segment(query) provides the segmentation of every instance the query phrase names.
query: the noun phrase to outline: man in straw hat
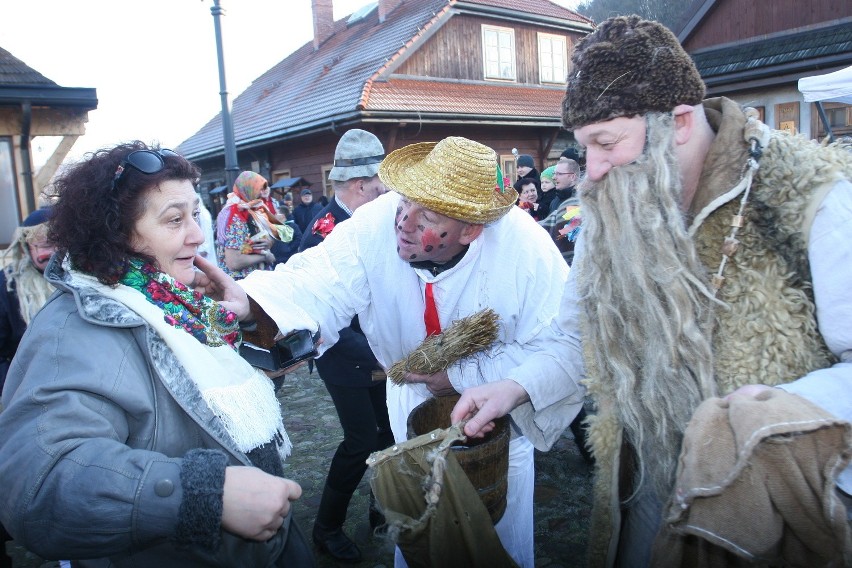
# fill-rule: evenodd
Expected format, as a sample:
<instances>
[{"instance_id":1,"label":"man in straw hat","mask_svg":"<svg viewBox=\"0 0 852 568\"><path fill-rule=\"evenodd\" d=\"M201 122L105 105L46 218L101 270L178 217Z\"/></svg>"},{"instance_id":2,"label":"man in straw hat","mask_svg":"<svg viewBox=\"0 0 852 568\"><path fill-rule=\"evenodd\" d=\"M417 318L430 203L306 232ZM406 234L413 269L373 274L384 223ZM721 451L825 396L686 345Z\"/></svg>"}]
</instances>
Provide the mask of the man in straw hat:
<instances>
[{"instance_id":1,"label":"man in straw hat","mask_svg":"<svg viewBox=\"0 0 852 568\"><path fill-rule=\"evenodd\" d=\"M562 308L580 315L565 332L582 340L583 347L561 352L569 369L585 368L589 390L599 408L589 430L597 467L589 565L664 566L732 557L776 565L847 564L852 553L843 501L852 489L849 422L852 416L852 220L852 155L837 146L824 146L766 127L753 111L722 97L703 101L705 87L692 61L665 26L633 16L609 18L576 45L563 108L563 122L586 148L586 178L579 187L583 224ZM479 411L465 427L469 435L524 400L498 382L465 391L453 412L454 421Z\"/></svg>"},{"instance_id":2,"label":"man in straw hat","mask_svg":"<svg viewBox=\"0 0 852 568\"><path fill-rule=\"evenodd\" d=\"M459 319L491 307L500 317L499 340L492 347L433 375L406 374L406 385L387 384L387 399L391 425L396 441L406 440L406 421L413 408L433 395L461 392L483 382L506 379L526 394L527 401L512 411L514 438L510 442L507 509L495 528L507 552L522 566L533 566L533 448L549 449L582 405L585 390L572 381L557 354L571 348L553 323L568 270L552 241L528 214L513 206L517 194L503 179L494 150L462 137L449 137L437 143L418 143L396 150L384 159L378 173L390 192L357 209L351 219L340 223L324 241L269 273L252 275L240 284L284 332L294 329L322 329L322 351L338 342L338 330L347 326L355 314L380 364L386 369L413 352L428 334L437 333ZM517 239L522 233L529 246L519 250Z\"/></svg>"},{"instance_id":3,"label":"man in straw hat","mask_svg":"<svg viewBox=\"0 0 852 568\"><path fill-rule=\"evenodd\" d=\"M342 562L359 562L362 556L357 546L342 530L350 501L367 468L366 460L371 453L387 447L393 443L385 397L385 378L355 315L350 325L339 331L339 341L316 360L317 369L334 403L344 436L332 459L313 529L313 540L321 550ZM302 240L300 252L322 243L340 223L351 217L354 211L387 191L378 174L379 166L385 155L383 144L374 134L360 129L352 129L343 134L336 147L333 167L329 174L335 196L309 224ZM370 526L374 529L381 521L381 515L374 507L371 493Z\"/></svg>"}]
</instances>

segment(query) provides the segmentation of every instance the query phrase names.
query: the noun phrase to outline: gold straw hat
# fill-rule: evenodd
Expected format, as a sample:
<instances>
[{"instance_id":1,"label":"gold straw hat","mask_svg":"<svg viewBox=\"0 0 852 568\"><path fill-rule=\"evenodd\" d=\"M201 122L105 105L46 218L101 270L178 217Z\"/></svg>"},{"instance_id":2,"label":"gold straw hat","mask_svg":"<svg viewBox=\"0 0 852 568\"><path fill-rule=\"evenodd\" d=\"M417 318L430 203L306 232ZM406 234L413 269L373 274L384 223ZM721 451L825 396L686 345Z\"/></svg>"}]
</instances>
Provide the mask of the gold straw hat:
<instances>
[{"instance_id":1,"label":"gold straw hat","mask_svg":"<svg viewBox=\"0 0 852 568\"><path fill-rule=\"evenodd\" d=\"M462 137L449 137L439 142L415 143L392 152L382 162L379 168L379 177L386 186L422 206L451 218L475 224L483 224L497 220L509 211L517 198L517 192L510 186L506 187L495 153L491 148Z\"/></svg>"}]
</instances>

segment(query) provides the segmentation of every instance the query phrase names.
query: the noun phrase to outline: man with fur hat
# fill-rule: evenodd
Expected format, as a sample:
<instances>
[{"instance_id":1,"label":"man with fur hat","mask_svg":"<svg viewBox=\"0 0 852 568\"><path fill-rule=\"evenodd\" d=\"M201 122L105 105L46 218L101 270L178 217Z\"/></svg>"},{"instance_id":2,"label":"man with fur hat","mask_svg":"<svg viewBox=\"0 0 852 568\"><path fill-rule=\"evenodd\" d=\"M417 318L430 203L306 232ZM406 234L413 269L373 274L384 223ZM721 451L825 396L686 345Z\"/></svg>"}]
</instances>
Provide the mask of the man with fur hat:
<instances>
[{"instance_id":1,"label":"man with fur hat","mask_svg":"<svg viewBox=\"0 0 852 568\"><path fill-rule=\"evenodd\" d=\"M500 332L496 344L433 375L405 374L406 385L387 384L387 404L395 441L405 441L408 413L433 395L453 394L485 382L506 379L528 396L511 414L513 437L510 444L507 507L495 529L505 549L520 566L533 567L533 448L549 449L583 404L584 389L573 381L558 354L571 348L554 322L568 269L551 240L529 215L513 205L517 195L501 174L496 154L491 148L458 136L436 142L411 144L388 155L379 168L379 177L391 191L362 206L319 244L265 275L254 274L240 283L284 333L293 329L322 329L322 352L339 341L338 329L346 327L355 315L379 363L386 369L415 350L427 335L438 333L457 320L491 307L500 317ZM516 246L521 233L529 247Z\"/></svg>"},{"instance_id":2,"label":"man with fur hat","mask_svg":"<svg viewBox=\"0 0 852 568\"><path fill-rule=\"evenodd\" d=\"M338 342L315 361L316 365L335 406L344 436L333 457L324 488L313 530L313 539L320 549L339 561L359 562L362 556L357 546L342 530L350 500L367 468L366 461L371 453L393 444L386 403L384 374L361 329L357 314L348 326L340 330ZM334 189L334 196L312 221L302 239L300 252L320 244L337 226L351 217L354 211L388 191L377 174L385 154L383 145L373 133L353 128L343 135L337 145L329 178ZM371 493L370 526L375 529L381 522L381 515L375 508Z\"/></svg>"},{"instance_id":3,"label":"man with fur hat","mask_svg":"<svg viewBox=\"0 0 852 568\"><path fill-rule=\"evenodd\" d=\"M38 312L55 289L44 279L43 272L55 248L47 241L47 224L50 208L41 208L28 215L15 232L11 245L0 254L0 264L3 268L0 274L0 389L1 391L11 360L14 356L23 333L34 315Z\"/></svg>"},{"instance_id":4,"label":"man with fur hat","mask_svg":"<svg viewBox=\"0 0 852 568\"><path fill-rule=\"evenodd\" d=\"M852 155L837 145L821 146L804 138L768 129L753 112L724 97L703 101L706 89L691 59L665 26L633 16L607 19L576 46L563 109L563 122L586 149L586 177L578 188L584 221L563 302L563 312L578 314L564 331L582 341L583 347L560 354L583 371L598 408L589 432L597 467L590 545L590 565L663 566L745 561L775 565L840 565L852 558L845 500L852 491L852 469L848 468L852 406L852 204ZM516 403L499 383L467 390L452 413L455 421L479 410L465 428L469 436Z\"/></svg>"}]
</instances>

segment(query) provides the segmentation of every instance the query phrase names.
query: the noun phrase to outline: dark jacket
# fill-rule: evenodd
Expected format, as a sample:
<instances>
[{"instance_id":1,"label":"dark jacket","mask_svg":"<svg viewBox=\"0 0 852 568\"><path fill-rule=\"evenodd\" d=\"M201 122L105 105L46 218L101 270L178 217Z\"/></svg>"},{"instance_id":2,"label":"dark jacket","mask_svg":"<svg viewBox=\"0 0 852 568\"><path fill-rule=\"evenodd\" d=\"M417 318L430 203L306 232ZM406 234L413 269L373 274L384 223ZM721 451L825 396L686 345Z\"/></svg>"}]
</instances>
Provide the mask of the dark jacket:
<instances>
[{"instance_id":1,"label":"dark jacket","mask_svg":"<svg viewBox=\"0 0 852 568\"><path fill-rule=\"evenodd\" d=\"M19 303L14 288L14 281L12 291L7 290L7 278L4 271L0 269L0 391L2 391L9 365L16 352L21 339L26 329L26 325L21 315Z\"/></svg>"},{"instance_id":2,"label":"dark jacket","mask_svg":"<svg viewBox=\"0 0 852 568\"><path fill-rule=\"evenodd\" d=\"M543 219L545 218L557 208L560 202L558 200L557 194L555 189L549 190L551 191L543 192L539 200L542 218Z\"/></svg>"},{"instance_id":3,"label":"dark jacket","mask_svg":"<svg viewBox=\"0 0 852 568\"><path fill-rule=\"evenodd\" d=\"M300 228L294 221L288 220L287 222L288 226L292 227L294 231L292 241L285 243L275 239L270 249L274 256L276 265L286 263L292 255L298 252L302 241L303 232Z\"/></svg>"},{"instance_id":4,"label":"dark jacket","mask_svg":"<svg viewBox=\"0 0 852 568\"><path fill-rule=\"evenodd\" d=\"M335 385L355 387L370 387L376 384L372 378L372 371L381 368L370 348L366 338L360 328L356 315L348 328L340 329L340 340L315 361L321 379ZM327 234L323 234L323 229L329 226L327 223L321 226L316 224L330 213L334 227L351 216L337 204L336 199L331 199L329 204L314 217L303 236L300 251L313 247L322 242Z\"/></svg>"},{"instance_id":5,"label":"dark jacket","mask_svg":"<svg viewBox=\"0 0 852 568\"><path fill-rule=\"evenodd\" d=\"M554 189L553 192L555 193L553 205L550 211L554 211L566 200L572 198L576 196L576 186L572 186L568 188L563 190L558 189Z\"/></svg>"},{"instance_id":6,"label":"dark jacket","mask_svg":"<svg viewBox=\"0 0 852 568\"><path fill-rule=\"evenodd\" d=\"M302 232L305 233L309 225L323 208L321 204L317 202L313 202L308 205L301 203L294 207L292 218L299 227Z\"/></svg>"}]
</instances>

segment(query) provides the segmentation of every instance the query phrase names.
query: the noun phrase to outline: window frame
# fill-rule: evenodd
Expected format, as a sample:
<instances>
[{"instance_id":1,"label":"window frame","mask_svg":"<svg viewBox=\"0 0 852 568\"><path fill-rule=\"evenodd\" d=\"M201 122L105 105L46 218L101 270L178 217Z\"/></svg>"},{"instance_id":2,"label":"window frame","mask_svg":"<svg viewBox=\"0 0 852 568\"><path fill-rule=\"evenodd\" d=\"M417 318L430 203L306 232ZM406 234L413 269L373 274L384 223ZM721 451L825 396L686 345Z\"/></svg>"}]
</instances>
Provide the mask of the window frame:
<instances>
[{"instance_id":1,"label":"window frame","mask_svg":"<svg viewBox=\"0 0 852 568\"><path fill-rule=\"evenodd\" d=\"M517 60L515 36L515 30L509 27L497 26L490 24L481 24L481 31L482 50L483 66L483 77L485 80L494 81L517 82ZM489 46L487 40L487 33L495 33L497 38L497 76L489 75ZM504 76L502 70L504 62L501 59L500 34L506 34L510 42L509 50L510 56L511 76Z\"/></svg>"},{"instance_id":2,"label":"window frame","mask_svg":"<svg viewBox=\"0 0 852 568\"><path fill-rule=\"evenodd\" d=\"M508 178L510 182L510 186L517 179L516 156L512 154L500 154L499 157L501 168L504 178Z\"/></svg>"},{"instance_id":3,"label":"window frame","mask_svg":"<svg viewBox=\"0 0 852 568\"><path fill-rule=\"evenodd\" d=\"M333 167L333 163L331 164L325 164L321 166L321 175L323 187L323 195L330 199L333 197L334 193L329 176L331 171Z\"/></svg>"},{"instance_id":4,"label":"window frame","mask_svg":"<svg viewBox=\"0 0 852 568\"><path fill-rule=\"evenodd\" d=\"M564 85L566 81L568 72L568 40L565 36L543 32L537 32L537 39L539 78L540 84L553 84ZM546 80L544 76L545 68L542 45L543 40L548 40L551 44L551 60L548 66L555 77L550 80ZM562 70L556 70L552 55L555 51L552 45L557 42L561 43Z\"/></svg>"}]
</instances>

